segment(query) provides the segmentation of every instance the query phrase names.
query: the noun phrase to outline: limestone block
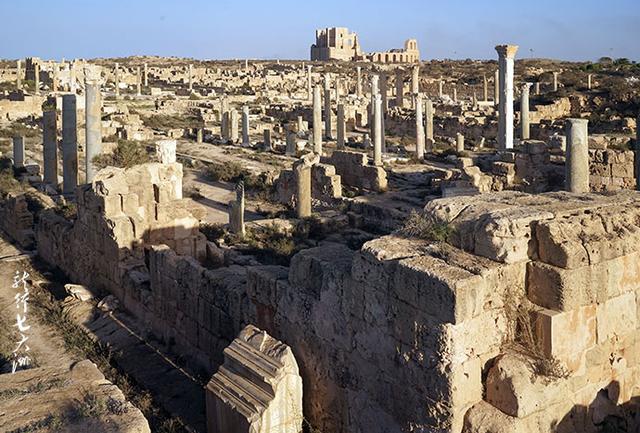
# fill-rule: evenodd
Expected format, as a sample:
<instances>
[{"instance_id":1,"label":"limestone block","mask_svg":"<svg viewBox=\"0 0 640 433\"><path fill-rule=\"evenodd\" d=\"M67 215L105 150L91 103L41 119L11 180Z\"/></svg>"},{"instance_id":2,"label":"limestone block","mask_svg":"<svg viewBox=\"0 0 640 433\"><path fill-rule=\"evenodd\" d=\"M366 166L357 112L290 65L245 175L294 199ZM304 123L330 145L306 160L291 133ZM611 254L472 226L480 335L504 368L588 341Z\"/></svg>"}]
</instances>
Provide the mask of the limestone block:
<instances>
[{"instance_id":1,"label":"limestone block","mask_svg":"<svg viewBox=\"0 0 640 433\"><path fill-rule=\"evenodd\" d=\"M564 363L569 370L575 372L581 368L587 351L596 344L596 305L588 305L588 306L576 308L570 311L562 312L544 309L536 312L535 323L536 338L545 356L554 358Z\"/></svg>"},{"instance_id":2,"label":"limestone block","mask_svg":"<svg viewBox=\"0 0 640 433\"><path fill-rule=\"evenodd\" d=\"M614 337L621 337L625 335L636 331L637 326L636 293L629 292L619 296L608 300L601 304L597 305L597 328L598 344Z\"/></svg>"},{"instance_id":3,"label":"limestone block","mask_svg":"<svg viewBox=\"0 0 640 433\"><path fill-rule=\"evenodd\" d=\"M296 360L290 348L252 325L249 325L241 331L237 338L224 350L224 363L208 383L206 389L207 427L208 433L298 433L302 431L302 380L299 374Z\"/></svg>"},{"instance_id":4,"label":"limestone block","mask_svg":"<svg viewBox=\"0 0 640 433\"><path fill-rule=\"evenodd\" d=\"M176 140L160 140L155 143L156 152L159 162L163 164L172 164L176 162Z\"/></svg>"}]
</instances>

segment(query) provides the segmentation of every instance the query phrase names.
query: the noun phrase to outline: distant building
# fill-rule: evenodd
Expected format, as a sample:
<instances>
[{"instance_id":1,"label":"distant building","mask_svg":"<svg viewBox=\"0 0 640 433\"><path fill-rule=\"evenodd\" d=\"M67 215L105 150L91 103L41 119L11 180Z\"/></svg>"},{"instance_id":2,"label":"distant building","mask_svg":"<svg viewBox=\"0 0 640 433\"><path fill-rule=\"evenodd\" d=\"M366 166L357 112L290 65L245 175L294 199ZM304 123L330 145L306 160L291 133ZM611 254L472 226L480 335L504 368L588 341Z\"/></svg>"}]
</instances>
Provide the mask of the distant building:
<instances>
[{"instance_id":1,"label":"distant building","mask_svg":"<svg viewBox=\"0 0 640 433\"><path fill-rule=\"evenodd\" d=\"M405 41L404 48L398 49L393 49L385 52L363 53L358 41L358 35L354 32L349 32L348 28L337 27L316 30L316 43L311 46L311 61L318 61L339 60L346 61L370 61L382 63L414 63L420 61L420 54L416 39L409 39Z\"/></svg>"}]
</instances>

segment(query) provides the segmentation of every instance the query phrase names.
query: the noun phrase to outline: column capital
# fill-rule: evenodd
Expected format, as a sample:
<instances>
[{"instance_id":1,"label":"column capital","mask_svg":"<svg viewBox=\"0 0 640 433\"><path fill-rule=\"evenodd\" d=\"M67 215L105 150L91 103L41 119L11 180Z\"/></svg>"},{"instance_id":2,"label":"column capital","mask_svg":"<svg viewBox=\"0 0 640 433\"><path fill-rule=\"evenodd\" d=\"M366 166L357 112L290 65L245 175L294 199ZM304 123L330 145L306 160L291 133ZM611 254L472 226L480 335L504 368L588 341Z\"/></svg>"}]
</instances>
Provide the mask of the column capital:
<instances>
[{"instance_id":1,"label":"column capital","mask_svg":"<svg viewBox=\"0 0 640 433\"><path fill-rule=\"evenodd\" d=\"M497 52L500 57L504 57L509 59L513 59L518 49L518 45L499 45L495 47L495 48Z\"/></svg>"}]
</instances>

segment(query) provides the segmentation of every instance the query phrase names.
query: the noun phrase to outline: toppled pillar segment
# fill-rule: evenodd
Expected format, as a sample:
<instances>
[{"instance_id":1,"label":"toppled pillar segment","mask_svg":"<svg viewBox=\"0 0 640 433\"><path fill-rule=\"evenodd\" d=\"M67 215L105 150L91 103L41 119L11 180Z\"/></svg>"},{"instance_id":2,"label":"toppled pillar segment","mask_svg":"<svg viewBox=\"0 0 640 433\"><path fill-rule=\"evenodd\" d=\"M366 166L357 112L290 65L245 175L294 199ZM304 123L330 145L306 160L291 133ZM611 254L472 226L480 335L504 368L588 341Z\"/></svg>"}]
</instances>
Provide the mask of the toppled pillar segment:
<instances>
[{"instance_id":1,"label":"toppled pillar segment","mask_svg":"<svg viewBox=\"0 0 640 433\"><path fill-rule=\"evenodd\" d=\"M206 386L207 433L297 433L302 431L302 380L298 371L298 366L290 347L275 339L254 326L250 325L242 330L238 336L224 351L224 363Z\"/></svg>"}]
</instances>

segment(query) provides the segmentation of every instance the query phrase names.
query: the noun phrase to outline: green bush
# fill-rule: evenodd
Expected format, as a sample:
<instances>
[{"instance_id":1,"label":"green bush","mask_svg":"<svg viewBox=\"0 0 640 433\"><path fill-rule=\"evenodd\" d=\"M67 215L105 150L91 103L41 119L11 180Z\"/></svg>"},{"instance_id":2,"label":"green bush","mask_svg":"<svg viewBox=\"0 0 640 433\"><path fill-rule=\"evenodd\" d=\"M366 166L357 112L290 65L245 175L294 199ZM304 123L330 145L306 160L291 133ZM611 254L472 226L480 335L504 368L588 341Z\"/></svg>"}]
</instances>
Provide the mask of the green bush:
<instances>
[{"instance_id":1,"label":"green bush","mask_svg":"<svg viewBox=\"0 0 640 433\"><path fill-rule=\"evenodd\" d=\"M103 154L95 156L92 161L99 170L108 166L123 168L128 168L149 162L150 158L146 148L143 144L135 141L123 140L119 140L116 149L110 154Z\"/></svg>"}]
</instances>

